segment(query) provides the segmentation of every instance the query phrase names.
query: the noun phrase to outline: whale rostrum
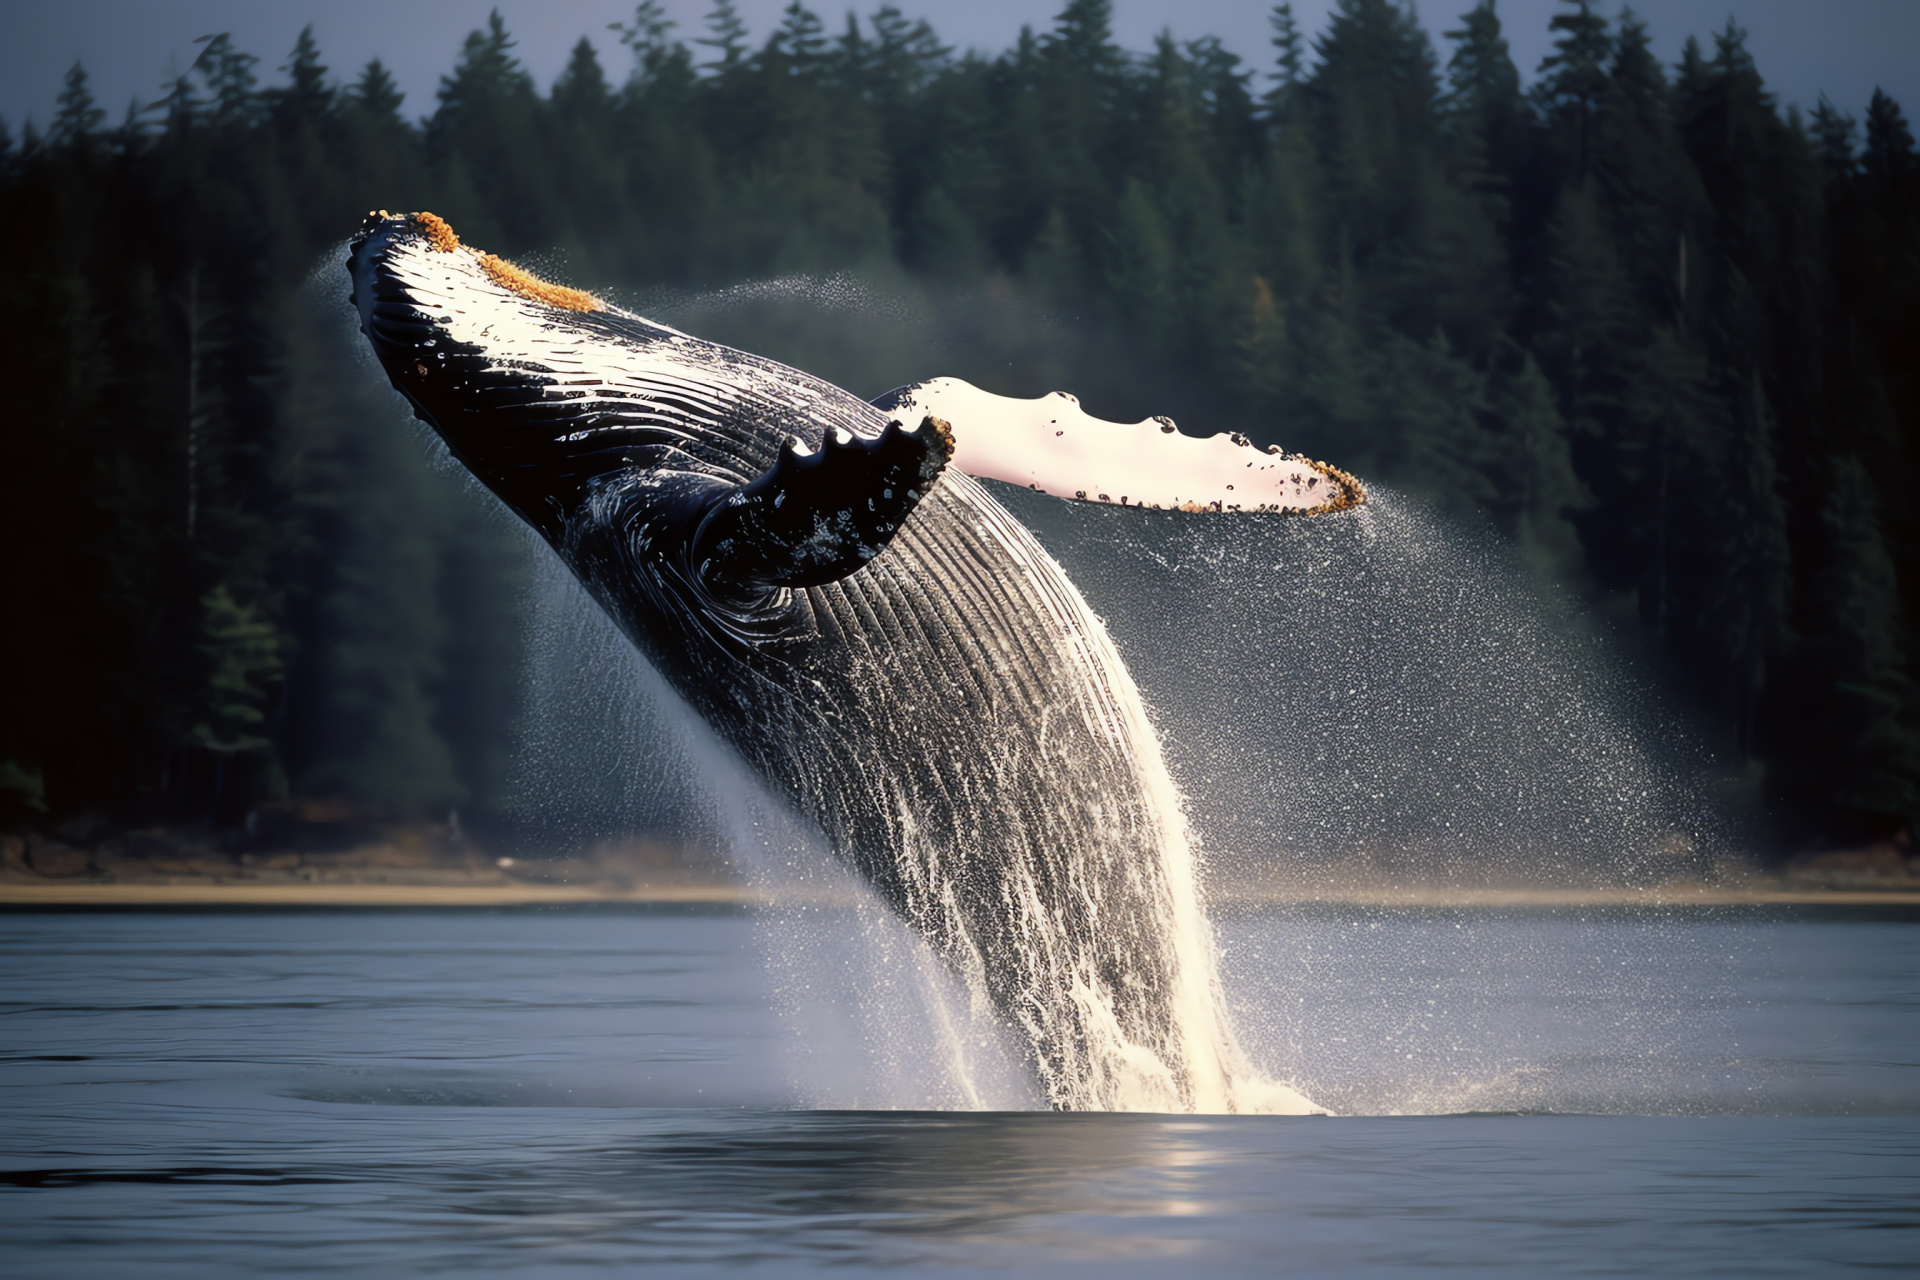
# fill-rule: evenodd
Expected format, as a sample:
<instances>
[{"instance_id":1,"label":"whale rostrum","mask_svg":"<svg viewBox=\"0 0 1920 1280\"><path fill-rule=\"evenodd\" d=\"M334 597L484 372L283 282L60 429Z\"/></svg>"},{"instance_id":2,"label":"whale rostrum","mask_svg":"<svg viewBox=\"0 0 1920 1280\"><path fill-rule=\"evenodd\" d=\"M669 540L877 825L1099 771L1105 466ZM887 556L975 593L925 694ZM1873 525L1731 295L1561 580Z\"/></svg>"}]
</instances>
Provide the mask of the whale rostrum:
<instances>
[{"instance_id":1,"label":"whale rostrum","mask_svg":"<svg viewBox=\"0 0 1920 1280\"><path fill-rule=\"evenodd\" d=\"M1056 562L970 474L1131 505L1330 513L1365 501L1360 484L1333 468L1219 438L1195 441L1154 421L1136 426L1097 423L1060 396L1008 401L947 378L914 385L870 403L801 371L683 333L468 248L439 217L371 213L348 258L361 325L390 380L468 469L537 530L667 682L998 1013L1054 1107L1173 1110L1311 1110L1311 1103L1245 1063L1225 1021L1180 803L1137 690L1106 632ZM1163 441L1159 464L1130 461L1137 438Z\"/></svg>"}]
</instances>

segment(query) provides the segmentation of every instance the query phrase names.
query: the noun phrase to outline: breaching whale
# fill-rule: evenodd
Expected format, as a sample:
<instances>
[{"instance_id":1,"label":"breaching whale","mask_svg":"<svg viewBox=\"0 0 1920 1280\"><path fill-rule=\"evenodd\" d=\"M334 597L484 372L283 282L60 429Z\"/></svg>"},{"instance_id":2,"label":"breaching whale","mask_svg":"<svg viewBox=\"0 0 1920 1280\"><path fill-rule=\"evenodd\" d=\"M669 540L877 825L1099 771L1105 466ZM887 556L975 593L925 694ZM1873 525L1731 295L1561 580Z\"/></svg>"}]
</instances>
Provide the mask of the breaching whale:
<instances>
[{"instance_id":1,"label":"breaching whale","mask_svg":"<svg viewBox=\"0 0 1920 1280\"><path fill-rule=\"evenodd\" d=\"M870 403L800 371L660 325L463 245L439 217L370 213L347 260L361 327L389 378L463 465L536 530L684 700L878 892L1013 1027L1049 1103L1071 1109L1311 1110L1304 1097L1262 1079L1239 1056L1223 1017L1181 811L1140 696L1104 629L1061 568L976 479L994 478L1088 501L1199 511L1335 512L1365 501L1360 484L1334 468L1223 436L1195 440L1160 418L1129 426L1090 419L1068 395L1009 401L948 378L911 385Z\"/></svg>"}]
</instances>

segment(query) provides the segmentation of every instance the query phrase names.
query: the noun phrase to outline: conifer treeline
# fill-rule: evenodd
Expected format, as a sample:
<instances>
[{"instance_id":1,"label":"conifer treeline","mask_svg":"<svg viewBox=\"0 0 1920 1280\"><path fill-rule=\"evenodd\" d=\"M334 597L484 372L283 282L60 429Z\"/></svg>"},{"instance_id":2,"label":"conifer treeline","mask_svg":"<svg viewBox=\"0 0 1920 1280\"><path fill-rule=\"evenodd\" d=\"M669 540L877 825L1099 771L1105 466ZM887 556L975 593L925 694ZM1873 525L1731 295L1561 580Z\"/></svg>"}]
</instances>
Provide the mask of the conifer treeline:
<instances>
[{"instance_id":1,"label":"conifer treeline","mask_svg":"<svg viewBox=\"0 0 1920 1280\"><path fill-rule=\"evenodd\" d=\"M519 64L499 15L469 37L428 118L415 124L379 61L342 85L305 32L275 82L221 35L155 105L110 128L76 65L45 135L0 136L0 231L14 258L0 285L0 378L10 405L0 435L0 592L11 618L0 641L0 790L61 809L141 803L227 817L287 786L407 812L484 801L497 783L513 710L515 540L459 502L392 425L377 384L335 376L342 341L301 292L316 256L373 205L444 212L470 241L510 254L559 248L585 283L698 285L791 270L909 270L944 287L1024 291L1160 378L1183 410L1486 514L1539 564L1636 617L1735 757L1753 761L1774 800L1837 835L1891 830L1920 813L1920 171L1900 108L1876 90L1863 129L1824 101L1811 118L1777 108L1734 25L1662 67L1641 21L1567 0L1532 89L1523 89L1491 0L1463 15L1440 52L1392 0L1345 0L1312 40L1276 5L1274 64L1252 71L1212 38L1129 55L1111 40L1108 0L1070 0L1049 29L992 58L953 55L928 26L887 7L834 33L798 1L758 49L726 0L685 40L650 0L614 32L628 56L611 77L586 38L546 97Z\"/></svg>"}]
</instances>

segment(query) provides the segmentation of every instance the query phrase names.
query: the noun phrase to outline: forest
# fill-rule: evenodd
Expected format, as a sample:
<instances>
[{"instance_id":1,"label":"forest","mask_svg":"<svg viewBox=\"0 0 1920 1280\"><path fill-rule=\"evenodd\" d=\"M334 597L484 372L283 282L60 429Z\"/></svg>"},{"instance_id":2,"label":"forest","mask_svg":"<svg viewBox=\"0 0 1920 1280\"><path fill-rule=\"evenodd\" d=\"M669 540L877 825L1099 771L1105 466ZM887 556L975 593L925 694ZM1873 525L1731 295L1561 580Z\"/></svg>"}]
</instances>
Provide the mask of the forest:
<instances>
[{"instance_id":1,"label":"forest","mask_svg":"<svg viewBox=\"0 0 1920 1280\"><path fill-rule=\"evenodd\" d=\"M44 128L0 125L0 235L14 256L0 279L0 543L0 822L107 812L122 821L234 825L271 797L327 797L375 813L486 818L511 766L525 643L518 621L531 564L524 537L465 498L353 348L340 244L370 207L435 210L473 242L621 298L803 273L903 283L956 298L1013 299L1081 335L1062 362L1092 411L1127 420L1169 411L1190 431L1232 430L1305 451L1493 526L1644 662L1767 817L1779 847L1888 837L1920 819L1920 196L1913 136L1898 104L1876 89L1861 121L1832 106L1781 108L1732 22L1663 66L1642 20L1567 0L1551 20L1552 52L1524 84L1492 0L1464 12L1437 49L1402 3L1344 0L1318 33L1274 5L1271 62L1249 66L1213 38L1124 51L1112 39L1109 0L1074 0L998 55L958 54L890 5L833 28L797 0L757 47L729 0L684 32L644 0L628 22L585 38L544 94L498 15L469 36L431 104L406 103L382 63L336 73L307 30L276 70L218 34L155 101L110 120L75 64ZM1044 370L1017 368L989 390L1035 396Z\"/></svg>"}]
</instances>

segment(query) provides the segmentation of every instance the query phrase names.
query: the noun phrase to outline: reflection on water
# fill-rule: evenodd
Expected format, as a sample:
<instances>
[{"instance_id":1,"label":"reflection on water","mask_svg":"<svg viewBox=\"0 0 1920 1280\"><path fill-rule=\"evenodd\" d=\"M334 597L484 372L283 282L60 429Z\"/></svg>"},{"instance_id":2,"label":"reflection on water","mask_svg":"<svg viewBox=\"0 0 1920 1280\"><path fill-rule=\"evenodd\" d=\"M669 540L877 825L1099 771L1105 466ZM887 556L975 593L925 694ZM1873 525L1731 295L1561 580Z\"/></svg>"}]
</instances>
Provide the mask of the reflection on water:
<instances>
[{"instance_id":1,"label":"reflection on water","mask_svg":"<svg viewBox=\"0 0 1920 1280\"><path fill-rule=\"evenodd\" d=\"M1604 1272L1817 1273L1822 1265L1898 1265L1919 1219L1913 1126L1866 1120L1468 1117L1360 1121L1023 1114L732 1112L369 1117L350 1108L296 1137L257 1129L246 1143L205 1141L178 1152L197 1162L96 1164L16 1171L0 1196L9 1254L31 1274L118 1273L137 1260L139 1274L232 1270L541 1270L565 1264L844 1265L883 1267L929 1262L1040 1270L1076 1263L1149 1271L1175 1258L1242 1273L1357 1271L1443 1265L1526 1274L1577 1267Z\"/></svg>"},{"instance_id":2,"label":"reflection on water","mask_svg":"<svg viewBox=\"0 0 1920 1280\"><path fill-rule=\"evenodd\" d=\"M1907 1266L1920 1217L1920 929L1910 922L1754 916L1683 920L1338 912L1252 915L1224 922L1231 991L1268 1052L1314 1073L1353 1072L1350 1098L1414 1106L1424 1073L1519 1070L1548 1103L1578 1101L1596 1061L1609 1070L1677 1054L1635 1087L1648 1108L1750 1112L1701 1116L1470 1115L1316 1119L792 1110L782 1037L744 913L12 915L0 919L0 1110L7 1118L0 1187L0 1254L14 1275L376 1273L898 1266L1155 1272L1182 1262L1222 1273L1377 1273L1442 1265L1478 1272L1825 1274L1848 1266ZM1325 979L1315 1002L1262 1004L1310 963ZM1624 1020L1631 1005L1664 999L1678 1012ZM1795 1081L1823 1079L1813 1107ZM1643 985L1665 972L1666 997Z\"/></svg>"}]
</instances>

